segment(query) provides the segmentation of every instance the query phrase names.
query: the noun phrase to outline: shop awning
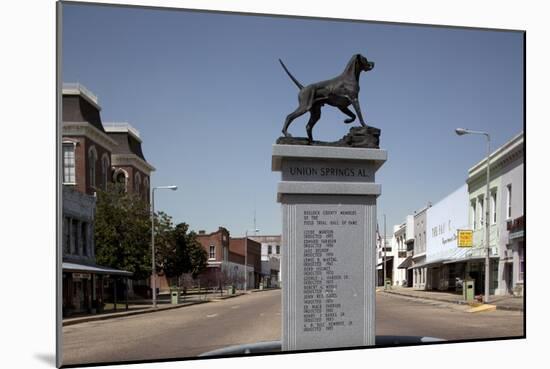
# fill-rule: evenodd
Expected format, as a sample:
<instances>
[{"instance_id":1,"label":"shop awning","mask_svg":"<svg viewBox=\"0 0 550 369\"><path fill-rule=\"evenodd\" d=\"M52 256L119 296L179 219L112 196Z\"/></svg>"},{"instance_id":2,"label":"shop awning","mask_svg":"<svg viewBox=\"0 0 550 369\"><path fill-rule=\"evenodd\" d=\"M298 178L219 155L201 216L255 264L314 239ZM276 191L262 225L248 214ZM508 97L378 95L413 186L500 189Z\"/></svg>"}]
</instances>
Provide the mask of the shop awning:
<instances>
[{"instance_id":1,"label":"shop awning","mask_svg":"<svg viewBox=\"0 0 550 369\"><path fill-rule=\"evenodd\" d=\"M440 259L433 261L429 261L419 264L412 266L411 269L423 268L426 267L443 264L444 260L445 259Z\"/></svg>"},{"instance_id":2,"label":"shop awning","mask_svg":"<svg viewBox=\"0 0 550 369\"><path fill-rule=\"evenodd\" d=\"M398 266L398 269L408 269L412 264L412 258L413 257L409 256Z\"/></svg>"},{"instance_id":3,"label":"shop awning","mask_svg":"<svg viewBox=\"0 0 550 369\"><path fill-rule=\"evenodd\" d=\"M388 262L393 259L393 256L387 256L386 258L386 262ZM380 266L384 264L384 261L383 261L379 263L378 262L377 266Z\"/></svg>"},{"instance_id":4,"label":"shop awning","mask_svg":"<svg viewBox=\"0 0 550 369\"><path fill-rule=\"evenodd\" d=\"M91 265L87 264L81 264L70 262L63 262L62 265L63 272L78 272L82 273L105 274L112 275L131 276L134 274L128 271L111 268L98 265L94 264Z\"/></svg>"},{"instance_id":5,"label":"shop awning","mask_svg":"<svg viewBox=\"0 0 550 369\"><path fill-rule=\"evenodd\" d=\"M450 259L445 261L444 264L467 262L484 261L486 257L482 256L474 256L476 257L469 256L471 257L467 257L456 259ZM490 259L499 259L499 255L492 255L491 254Z\"/></svg>"}]
</instances>

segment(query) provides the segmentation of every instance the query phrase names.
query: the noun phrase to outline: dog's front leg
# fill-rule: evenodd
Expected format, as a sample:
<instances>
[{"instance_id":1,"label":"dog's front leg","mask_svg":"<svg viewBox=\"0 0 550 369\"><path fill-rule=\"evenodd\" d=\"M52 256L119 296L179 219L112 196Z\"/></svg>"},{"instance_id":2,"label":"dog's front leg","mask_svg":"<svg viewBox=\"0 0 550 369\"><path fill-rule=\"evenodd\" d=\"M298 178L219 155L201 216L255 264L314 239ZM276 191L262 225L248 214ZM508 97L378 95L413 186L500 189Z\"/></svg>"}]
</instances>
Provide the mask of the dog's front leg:
<instances>
[{"instance_id":1,"label":"dog's front leg","mask_svg":"<svg viewBox=\"0 0 550 369\"><path fill-rule=\"evenodd\" d=\"M359 104L358 100L356 97L355 99L351 99L351 102L359 118L360 122L363 127L367 127L367 126L364 121Z\"/></svg>"}]
</instances>

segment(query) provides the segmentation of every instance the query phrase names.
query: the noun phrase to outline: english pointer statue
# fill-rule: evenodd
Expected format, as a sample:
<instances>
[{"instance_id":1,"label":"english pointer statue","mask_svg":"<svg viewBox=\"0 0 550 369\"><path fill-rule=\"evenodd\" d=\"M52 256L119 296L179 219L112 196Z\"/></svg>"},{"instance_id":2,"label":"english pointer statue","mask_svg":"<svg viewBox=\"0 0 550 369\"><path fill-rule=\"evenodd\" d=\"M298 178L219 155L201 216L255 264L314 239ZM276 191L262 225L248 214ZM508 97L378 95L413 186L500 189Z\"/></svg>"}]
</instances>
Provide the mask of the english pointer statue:
<instances>
[{"instance_id":1,"label":"english pointer statue","mask_svg":"<svg viewBox=\"0 0 550 369\"><path fill-rule=\"evenodd\" d=\"M311 115L306 127L309 143L313 142L312 131L314 126L320 118L321 114L321 107L325 104L337 107L341 111L349 117L343 122L350 123L356 119L356 115L347 107L351 104L356 112L363 127L367 127L364 121L360 108L358 100L359 86L359 76L362 71L368 71L374 69L374 62L368 60L360 54L355 54L348 63L344 71L338 76L332 79L311 84L304 87L288 70L280 58L279 61L287 74L300 90L298 97L299 103L298 108L287 116L282 132L286 138L291 136L287 131L289 126L293 120L309 111Z\"/></svg>"}]
</instances>

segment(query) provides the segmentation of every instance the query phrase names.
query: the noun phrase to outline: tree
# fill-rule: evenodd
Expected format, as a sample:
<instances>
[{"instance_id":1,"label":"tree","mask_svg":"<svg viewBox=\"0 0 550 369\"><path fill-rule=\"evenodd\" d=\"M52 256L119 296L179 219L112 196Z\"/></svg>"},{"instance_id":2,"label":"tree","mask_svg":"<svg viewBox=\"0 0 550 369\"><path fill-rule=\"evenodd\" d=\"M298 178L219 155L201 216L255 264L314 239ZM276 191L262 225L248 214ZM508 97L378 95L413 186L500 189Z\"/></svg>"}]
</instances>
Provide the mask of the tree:
<instances>
[{"instance_id":1,"label":"tree","mask_svg":"<svg viewBox=\"0 0 550 369\"><path fill-rule=\"evenodd\" d=\"M172 222L172 218L164 212L157 212L154 217L155 225L155 262L157 271L161 270L165 273L167 278L171 278L180 274L176 271L173 271L173 265L175 262L174 258L176 257L176 246L174 230L174 226Z\"/></svg>"},{"instance_id":2,"label":"tree","mask_svg":"<svg viewBox=\"0 0 550 369\"><path fill-rule=\"evenodd\" d=\"M191 273L194 279L202 271L206 268L207 254L196 238L196 233L190 232L188 224L184 223L180 223L173 227L171 222L171 218L163 213L156 214L156 228L159 241L156 255L157 267L163 270L167 278L172 279L180 276L185 273Z\"/></svg>"},{"instance_id":3,"label":"tree","mask_svg":"<svg viewBox=\"0 0 550 369\"><path fill-rule=\"evenodd\" d=\"M150 276L151 269L150 237L151 233L149 205L135 194L126 193L122 184L109 184L105 191L97 190L96 215L94 229L94 234L96 249L96 260L98 264L129 271L133 273L132 279L144 279Z\"/></svg>"},{"instance_id":4,"label":"tree","mask_svg":"<svg viewBox=\"0 0 550 369\"><path fill-rule=\"evenodd\" d=\"M198 274L206 269L208 255L202 246L198 241L196 237L196 233L192 231L188 233L188 225L185 223L181 223L176 226L174 231L176 246L176 257L175 259L180 266L178 270L179 274L186 273L191 273L193 278L196 278Z\"/></svg>"}]
</instances>

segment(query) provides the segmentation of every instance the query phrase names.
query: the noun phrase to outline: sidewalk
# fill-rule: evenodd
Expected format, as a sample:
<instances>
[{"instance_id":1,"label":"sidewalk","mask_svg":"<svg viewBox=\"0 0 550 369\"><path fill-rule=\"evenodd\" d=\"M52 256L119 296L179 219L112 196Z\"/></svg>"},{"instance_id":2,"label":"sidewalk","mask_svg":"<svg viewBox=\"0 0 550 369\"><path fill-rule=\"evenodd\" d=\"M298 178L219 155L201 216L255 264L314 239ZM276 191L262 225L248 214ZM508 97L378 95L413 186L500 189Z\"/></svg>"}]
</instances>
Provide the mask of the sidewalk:
<instances>
[{"instance_id":1,"label":"sidewalk","mask_svg":"<svg viewBox=\"0 0 550 369\"><path fill-rule=\"evenodd\" d=\"M431 291L415 290L412 288L391 286L391 289L385 290L381 286L376 290L384 293L429 300L461 304L468 304L464 300L461 294L439 291ZM501 310L524 311L523 297L503 296L491 296L490 305L496 305L497 310Z\"/></svg>"},{"instance_id":2,"label":"sidewalk","mask_svg":"<svg viewBox=\"0 0 550 369\"><path fill-rule=\"evenodd\" d=\"M170 303L170 293L160 293L157 298L157 307L155 310L151 305L151 300L139 300L129 301L128 310L81 316L64 318L62 322L62 326L67 326L86 322L95 321L128 316L155 312L185 307L204 303L220 301L227 299L236 297L255 292L260 292L273 290L273 288L268 289L256 289L250 290L246 293L242 291L238 291L233 295L214 293L209 293L208 295L198 294L184 296L180 296L180 303L175 306Z\"/></svg>"}]
</instances>

